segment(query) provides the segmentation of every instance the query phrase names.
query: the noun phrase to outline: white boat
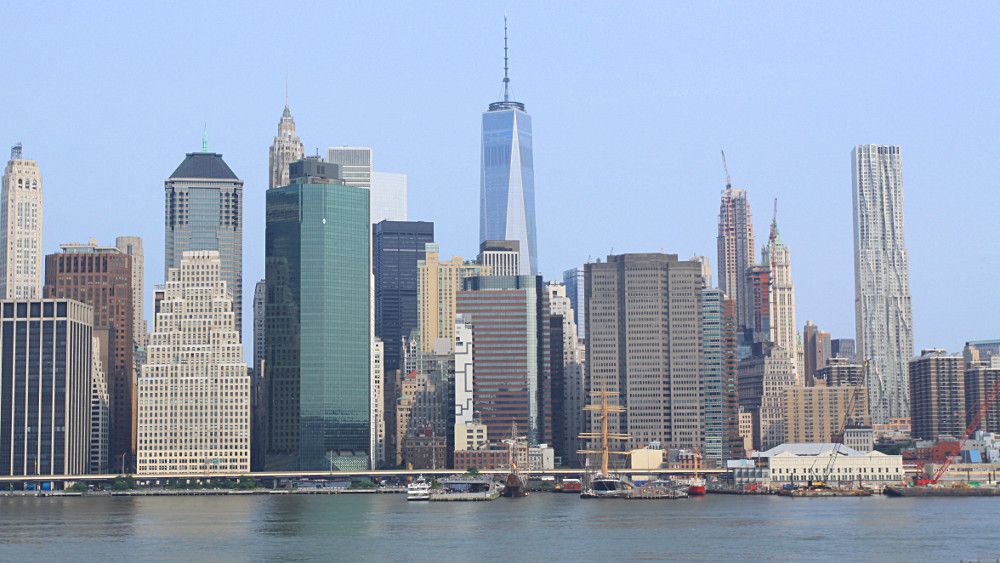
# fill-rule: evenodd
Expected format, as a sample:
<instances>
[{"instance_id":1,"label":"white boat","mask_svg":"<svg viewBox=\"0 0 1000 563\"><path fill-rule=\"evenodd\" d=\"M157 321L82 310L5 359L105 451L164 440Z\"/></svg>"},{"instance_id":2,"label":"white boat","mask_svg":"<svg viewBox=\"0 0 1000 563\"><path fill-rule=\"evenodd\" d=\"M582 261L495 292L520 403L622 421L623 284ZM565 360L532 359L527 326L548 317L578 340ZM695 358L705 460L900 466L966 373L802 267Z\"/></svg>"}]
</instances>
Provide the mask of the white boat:
<instances>
[{"instance_id":1,"label":"white boat","mask_svg":"<svg viewBox=\"0 0 1000 563\"><path fill-rule=\"evenodd\" d=\"M430 500L431 488L431 484L426 481L422 475L407 485L407 501L426 501Z\"/></svg>"}]
</instances>

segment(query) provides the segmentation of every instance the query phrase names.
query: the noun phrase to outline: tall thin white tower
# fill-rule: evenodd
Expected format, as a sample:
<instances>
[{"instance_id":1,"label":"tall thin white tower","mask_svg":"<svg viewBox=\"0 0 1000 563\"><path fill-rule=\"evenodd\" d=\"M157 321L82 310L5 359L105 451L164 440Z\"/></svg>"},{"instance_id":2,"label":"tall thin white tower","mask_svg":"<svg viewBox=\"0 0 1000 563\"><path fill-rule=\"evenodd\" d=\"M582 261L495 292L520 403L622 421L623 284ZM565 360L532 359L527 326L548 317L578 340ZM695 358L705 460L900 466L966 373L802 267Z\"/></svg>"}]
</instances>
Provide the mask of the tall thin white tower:
<instances>
[{"instance_id":1,"label":"tall thin white tower","mask_svg":"<svg viewBox=\"0 0 1000 563\"><path fill-rule=\"evenodd\" d=\"M0 297L7 299L33 299L41 297L42 262L42 178L36 161L22 158L22 147L20 143L12 147L10 160L5 168L0 196L0 263Z\"/></svg>"},{"instance_id":2,"label":"tall thin white tower","mask_svg":"<svg viewBox=\"0 0 1000 563\"><path fill-rule=\"evenodd\" d=\"M908 364L913 352L912 317L908 275L908 259L904 237L902 160L900 147L895 145L858 145L852 151L853 213L857 352L859 362L869 360L868 384L873 423L887 423L891 418L909 417L909 395Z\"/></svg>"}]
</instances>

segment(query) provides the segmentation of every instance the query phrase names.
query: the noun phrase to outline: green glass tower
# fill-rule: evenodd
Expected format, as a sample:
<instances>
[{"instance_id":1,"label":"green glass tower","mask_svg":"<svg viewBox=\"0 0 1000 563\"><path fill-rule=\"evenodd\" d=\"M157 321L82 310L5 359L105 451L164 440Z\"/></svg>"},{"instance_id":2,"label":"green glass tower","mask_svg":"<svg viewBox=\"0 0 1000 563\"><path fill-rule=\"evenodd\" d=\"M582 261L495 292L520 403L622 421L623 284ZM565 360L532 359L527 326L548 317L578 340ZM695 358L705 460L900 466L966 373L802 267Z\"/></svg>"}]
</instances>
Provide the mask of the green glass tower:
<instances>
[{"instance_id":1,"label":"green glass tower","mask_svg":"<svg viewBox=\"0 0 1000 563\"><path fill-rule=\"evenodd\" d=\"M269 470L363 469L370 466L370 411L371 338L369 189L345 185L339 178L338 167L313 157L291 164L291 184L268 190L266 197L266 337L265 390L266 442L265 467Z\"/></svg>"}]
</instances>

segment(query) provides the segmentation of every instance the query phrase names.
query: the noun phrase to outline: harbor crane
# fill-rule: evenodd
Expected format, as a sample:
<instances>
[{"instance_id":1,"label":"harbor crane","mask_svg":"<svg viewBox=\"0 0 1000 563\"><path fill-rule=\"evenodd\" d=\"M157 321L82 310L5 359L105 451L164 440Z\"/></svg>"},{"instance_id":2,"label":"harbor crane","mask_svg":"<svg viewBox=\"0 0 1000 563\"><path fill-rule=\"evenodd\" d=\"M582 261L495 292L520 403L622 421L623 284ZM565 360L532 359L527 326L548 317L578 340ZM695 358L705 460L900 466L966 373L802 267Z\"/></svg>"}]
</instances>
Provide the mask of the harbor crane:
<instances>
[{"instance_id":1,"label":"harbor crane","mask_svg":"<svg viewBox=\"0 0 1000 563\"><path fill-rule=\"evenodd\" d=\"M936 485L957 456L961 454L962 446L967 442L978 427L990 406L997 401L998 396L1000 396L1000 377L994 383L987 395L986 399L981 403L977 412L965 430L959 442L959 453L956 455L946 455L945 461L937 469L927 484Z\"/></svg>"}]
</instances>

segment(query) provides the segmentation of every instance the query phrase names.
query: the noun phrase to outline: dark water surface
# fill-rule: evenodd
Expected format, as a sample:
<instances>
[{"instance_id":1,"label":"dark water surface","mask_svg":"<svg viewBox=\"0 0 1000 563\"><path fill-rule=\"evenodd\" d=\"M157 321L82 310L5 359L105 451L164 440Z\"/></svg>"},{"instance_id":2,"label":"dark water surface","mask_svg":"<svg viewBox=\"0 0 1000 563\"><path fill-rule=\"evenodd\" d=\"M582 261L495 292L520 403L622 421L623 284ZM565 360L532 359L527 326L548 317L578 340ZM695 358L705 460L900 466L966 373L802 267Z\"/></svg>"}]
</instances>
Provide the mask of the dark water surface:
<instances>
[{"instance_id":1,"label":"dark water surface","mask_svg":"<svg viewBox=\"0 0 1000 563\"><path fill-rule=\"evenodd\" d=\"M950 561L1000 558L1000 498L947 499L833 498L806 499L722 496L670 501L592 501L570 495L536 494L524 499L505 499L484 503L407 503L401 495L328 495L163 497L0 498L0 560L255 560L493 560L516 561L575 560L807 560Z\"/></svg>"}]
</instances>

